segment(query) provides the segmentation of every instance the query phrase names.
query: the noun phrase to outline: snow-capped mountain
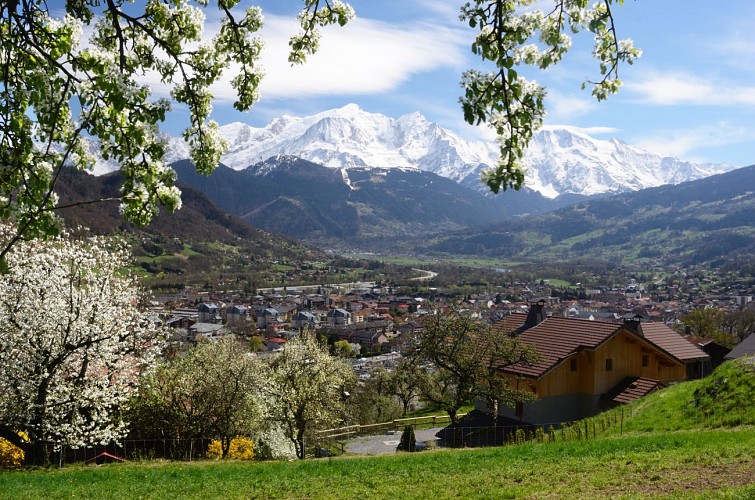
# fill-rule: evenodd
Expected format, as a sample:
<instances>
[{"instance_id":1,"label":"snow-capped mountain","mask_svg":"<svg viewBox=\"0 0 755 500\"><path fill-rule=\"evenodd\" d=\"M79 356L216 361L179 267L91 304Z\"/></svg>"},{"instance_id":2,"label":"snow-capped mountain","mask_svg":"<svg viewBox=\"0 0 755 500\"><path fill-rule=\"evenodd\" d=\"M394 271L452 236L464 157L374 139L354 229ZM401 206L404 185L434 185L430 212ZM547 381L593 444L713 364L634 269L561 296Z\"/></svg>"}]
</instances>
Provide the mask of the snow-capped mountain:
<instances>
[{"instance_id":1,"label":"snow-capped mountain","mask_svg":"<svg viewBox=\"0 0 755 500\"><path fill-rule=\"evenodd\" d=\"M306 117L283 116L274 120L264 128L256 128L240 123L221 126L221 133L229 142L229 150L221 160L233 169L242 169L276 155L293 155L334 168L369 167L393 167L412 168L429 171L476 189L488 189L479 180L480 172L494 164L499 154L495 142L470 141L428 120L419 113L406 114L396 119L362 110L355 103ZM694 180L731 170L736 166L721 164L698 164L661 156L630 146L617 139L599 140L573 129L547 126L536 134L526 155L526 186L549 198L567 194L589 195L617 193Z\"/></svg>"},{"instance_id":2,"label":"snow-capped mountain","mask_svg":"<svg viewBox=\"0 0 755 500\"><path fill-rule=\"evenodd\" d=\"M219 127L221 134L228 140L229 149L220 161L234 169L241 170L275 156L286 155L298 157L333 168L371 167L417 169L434 173L483 192L488 189L480 182L480 173L496 162L498 155L497 143L467 140L429 120L417 112L394 118L364 111L354 103L343 107L304 117L283 115L260 129L238 122ZM633 147L617 139L597 140L575 129L560 127L546 127L535 134L526 156L526 186L548 198L571 194L584 195L613 194L699 179L738 168L727 164L698 164L661 156ZM188 158L188 149L182 140L171 138L168 162Z\"/></svg>"}]
</instances>

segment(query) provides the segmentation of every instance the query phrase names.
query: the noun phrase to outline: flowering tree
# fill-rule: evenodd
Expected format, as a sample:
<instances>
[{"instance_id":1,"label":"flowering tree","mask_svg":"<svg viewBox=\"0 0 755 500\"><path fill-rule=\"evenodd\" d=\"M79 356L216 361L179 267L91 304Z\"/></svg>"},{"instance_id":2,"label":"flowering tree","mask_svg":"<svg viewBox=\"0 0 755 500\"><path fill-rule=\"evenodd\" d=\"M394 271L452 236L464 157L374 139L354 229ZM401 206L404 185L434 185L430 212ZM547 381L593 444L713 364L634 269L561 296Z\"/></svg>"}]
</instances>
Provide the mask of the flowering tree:
<instances>
[{"instance_id":1,"label":"flowering tree","mask_svg":"<svg viewBox=\"0 0 755 500\"><path fill-rule=\"evenodd\" d=\"M217 124L210 120L212 94L208 90L233 63L236 73L232 83L238 93L237 110L248 110L258 98L258 87L262 74L257 65L262 43L255 35L263 23L260 8L236 9L238 0L218 0L214 3L223 22L214 37L203 38L204 12L209 0L148 0L136 3L125 0L65 0L63 12L53 12L46 0L18 0L0 3L0 202L0 218L16 220L16 233L0 250L0 259L19 238L55 234L57 196L52 192L63 165L85 168L94 164L85 136L98 139L102 157L118 161L123 178L121 211L128 220L142 224L149 223L161 204L172 211L180 207L180 193L174 185L175 173L163 161L166 149L158 129L171 105L169 100L151 98L151 88L139 81L144 74L154 75L164 84L172 87L171 99L188 109L190 120L183 134L191 149L191 158L199 172L208 173L215 168L226 145L217 134ZM291 39L290 62L299 64L318 48L318 28L332 23L345 24L353 15L352 9L338 0L306 0L299 18L302 31ZM90 35L87 44L80 43L84 31Z\"/></svg>"},{"instance_id":2,"label":"flowering tree","mask_svg":"<svg viewBox=\"0 0 755 500\"><path fill-rule=\"evenodd\" d=\"M621 82L617 74L621 63L631 64L642 52L634 47L631 40L618 38L612 7L623 4L623 0L598 0L588 7L589 0L553 0L536 4L553 7L549 11L530 7L535 0L475 0L462 5L460 19L479 31L471 50L495 68L487 73L476 70L466 71L461 78L464 94L460 100L466 122L473 124L487 123L497 134L501 156L497 165L483 174L483 180L493 192L509 188L519 189L524 183L524 173L520 162L534 132L541 126L545 113L544 103L545 89L535 82L526 80L518 74L517 67L524 64L544 69L559 62L571 46L571 38L567 31L574 33L585 30L594 34L593 54L599 63L600 79L594 82L585 82L582 86L593 85L592 94L599 100L603 100L620 88Z\"/></svg>"},{"instance_id":3,"label":"flowering tree","mask_svg":"<svg viewBox=\"0 0 755 500\"><path fill-rule=\"evenodd\" d=\"M8 269L0 275L0 431L3 438L18 443L16 431L24 431L30 440L77 447L116 440L124 434L126 425L113 414L132 392L137 374L144 364L151 362L159 346L157 331L137 308L139 297L134 281L121 273L127 261L127 252L123 246L112 245L101 239L75 240L65 236L46 241L22 241L7 254ZM0 225L0 237L13 237L15 228Z\"/></svg>"},{"instance_id":4,"label":"flowering tree","mask_svg":"<svg viewBox=\"0 0 755 500\"><path fill-rule=\"evenodd\" d=\"M213 437L218 440L223 458L228 456L232 440L239 436L252 436L262 425L264 407L260 393L261 377L261 363L249 350L232 336L227 336L216 342L201 343L184 356L158 364L143 377L138 396L132 400L127 413L132 429L132 435L144 438L164 437L188 439Z\"/></svg>"},{"instance_id":5,"label":"flowering tree","mask_svg":"<svg viewBox=\"0 0 755 500\"><path fill-rule=\"evenodd\" d=\"M345 404L346 394L355 383L355 374L350 365L342 359L328 355L327 347L319 345L314 335L310 332L304 332L299 337L288 342L282 352L270 358L264 391L270 396L269 407L269 417L271 421L280 423L287 438L294 444L297 457L303 460L306 456L306 445L316 431L335 425L342 421L346 410Z\"/></svg>"}]
</instances>

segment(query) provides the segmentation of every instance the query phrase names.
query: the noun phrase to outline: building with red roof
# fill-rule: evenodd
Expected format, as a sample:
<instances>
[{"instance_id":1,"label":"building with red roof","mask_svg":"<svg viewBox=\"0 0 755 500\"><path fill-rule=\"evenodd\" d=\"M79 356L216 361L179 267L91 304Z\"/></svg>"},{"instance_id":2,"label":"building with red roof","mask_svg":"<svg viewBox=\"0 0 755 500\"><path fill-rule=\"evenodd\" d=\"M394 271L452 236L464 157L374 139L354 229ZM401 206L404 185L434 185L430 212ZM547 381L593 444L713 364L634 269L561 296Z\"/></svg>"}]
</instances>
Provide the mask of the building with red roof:
<instances>
[{"instance_id":1,"label":"building with red roof","mask_svg":"<svg viewBox=\"0 0 755 500\"><path fill-rule=\"evenodd\" d=\"M528 315L512 315L495 324L493 329L501 329L533 348L538 354L538 360L532 364L508 366L502 370L502 375L511 378L521 388L530 388L538 398L532 404L518 405L516 409L502 408L499 415L531 424L546 424L577 420L597 413L615 403L623 403L669 383L685 380L687 376L687 362L697 363L707 359L707 355L664 324L641 324L637 321L614 323L544 315L543 304L532 304Z\"/></svg>"}]
</instances>

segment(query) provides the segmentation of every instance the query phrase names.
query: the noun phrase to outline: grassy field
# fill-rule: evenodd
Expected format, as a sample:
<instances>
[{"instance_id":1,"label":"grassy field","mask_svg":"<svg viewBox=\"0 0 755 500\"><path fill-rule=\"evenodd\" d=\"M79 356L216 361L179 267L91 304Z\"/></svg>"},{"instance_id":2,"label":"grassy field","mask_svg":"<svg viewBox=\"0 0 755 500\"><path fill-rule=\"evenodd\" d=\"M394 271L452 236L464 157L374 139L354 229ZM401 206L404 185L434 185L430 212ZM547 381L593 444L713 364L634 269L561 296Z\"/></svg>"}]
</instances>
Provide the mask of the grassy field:
<instances>
[{"instance_id":1,"label":"grassy field","mask_svg":"<svg viewBox=\"0 0 755 500\"><path fill-rule=\"evenodd\" d=\"M418 498L701 498L755 499L755 365L751 362L726 363L706 379L675 385L623 407L578 424L592 430L590 440L575 440L572 431L556 431L556 443L530 443L483 449L449 450L438 449L414 454L400 454L377 457L344 457L291 462L247 462L219 461L131 463L0 472L0 499L111 498Z\"/></svg>"},{"instance_id":2,"label":"grassy field","mask_svg":"<svg viewBox=\"0 0 755 500\"><path fill-rule=\"evenodd\" d=\"M218 462L122 464L4 473L0 475L0 498L397 498L632 498L661 497L707 498L755 498L755 431L751 427L733 430L689 431L549 444L529 444L477 450L445 450L371 458L345 458L271 463Z\"/></svg>"}]
</instances>

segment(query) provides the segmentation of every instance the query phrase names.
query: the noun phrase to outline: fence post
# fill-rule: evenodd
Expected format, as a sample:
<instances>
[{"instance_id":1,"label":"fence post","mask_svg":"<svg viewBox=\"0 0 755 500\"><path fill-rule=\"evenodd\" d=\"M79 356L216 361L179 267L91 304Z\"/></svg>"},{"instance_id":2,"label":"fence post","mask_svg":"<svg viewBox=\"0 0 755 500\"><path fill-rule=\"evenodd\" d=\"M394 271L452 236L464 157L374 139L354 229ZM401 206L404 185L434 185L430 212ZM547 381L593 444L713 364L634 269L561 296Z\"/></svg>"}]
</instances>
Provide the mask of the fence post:
<instances>
[{"instance_id":1,"label":"fence post","mask_svg":"<svg viewBox=\"0 0 755 500\"><path fill-rule=\"evenodd\" d=\"M622 406L621 410L620 419L620 435L623 435L623 427L624 413L624 409Z\"/></svg>"}]
</instances>

